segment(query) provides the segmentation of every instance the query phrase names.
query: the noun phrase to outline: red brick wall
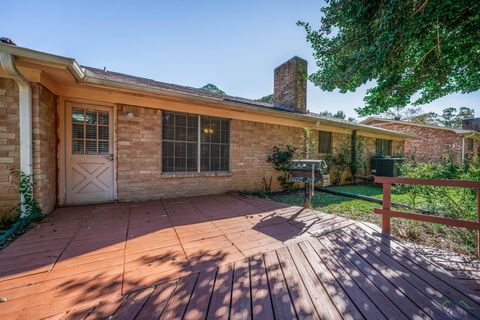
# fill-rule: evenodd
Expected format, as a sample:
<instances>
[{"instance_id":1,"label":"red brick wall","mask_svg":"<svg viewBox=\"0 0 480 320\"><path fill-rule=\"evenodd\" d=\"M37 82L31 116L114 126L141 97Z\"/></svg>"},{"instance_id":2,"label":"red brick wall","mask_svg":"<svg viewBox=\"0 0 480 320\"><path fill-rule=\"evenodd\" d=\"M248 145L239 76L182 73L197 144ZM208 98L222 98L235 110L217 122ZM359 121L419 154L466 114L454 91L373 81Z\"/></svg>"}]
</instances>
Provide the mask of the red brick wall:
<instances>
[{"instance_id":1,"label":"red brick wall","mask_svg":"<svg viewBox=\"0 0 480 320\"><path fill-rule=\"evenodd\" d=\"M223 173L197 173L170 175L162 175L161 143L162 139L162 121L161 110L127 106L118 106L117 111L117 174L118 178L117 191L119 201L142 200L160 198L221 193L231 191L259 191L263 189L263 176L268 180L273 175L272 186L274 190L279 190L280 186L276 178L278 174L270 163L265 162L267 158L271 153L274 145L282 147L288 144L297 147L300 158L305 145L303 129L255 122L236 120L231 120L231 172L227 174ZM337 133L333 133L333 150L337 151L341 143L346 142L350 144L350 135ZM375 151L375 138L366 138L366 152L368 164L370 157ZM310 136L314 145L312 152L312 157L316 158L318 154L318 131L313 131ZM401 142L393 142L394 150L401 150ZM349 172L348 168L342 176L342 182L346 182ZM134 119L126 119L125 111L133 113Z\"/></svg>"},{"instance_id":2,"label":"red brick wall","mask_svg":"<svg viewBox=\"0 0 480 320\"><path fill-rule=\"evenodd\" d=\"M118 157L117 170L118 178L117 191L119 200L141 200L159 198L221 193L236 190L262 190L263 186L262 178L273 176L273 189L278 189L279 185L276 179L277 174L271 164L265 162L274 145L281 146L288 144L303 148L304 132L302 128L295 128L245 121L231 120L231 174L225 174L205 173L185 175L162 175L161 152L161 110L128 107L129 111L134 113L135 117L128 120L123 113L123 107L118 107L117 136L117 153Z\"/></svg>"},{"instance_id":3,"label":"red brick wall","mask_svg":"<svg viewBox=\"0 0 480 320\"><path fill-rule=\"evenodd\" d=\"M418 136L418 139L410 139L405 142L405 152L406 158L414 159L418 162L427 162L431 160L439 161L450 152L454 154L456 161L461 161L462 141L462 137L454 132L446 130L410 125L394 123L379 123L375 126L406 133L410 133Z\"/></svg>"},{"instance_id":4,"label":"red brick wall","mask_svg":"<svg viewBox=\"0 0 480 320\"><path fill-rule=\"evenodd\" d=\"M32 110L33 142L33 158L34 194L44 214L48 214L53 208L56 202L56 131L55 115L56 97L48 90L36 83L32 83ZM11 170L19 171L20 167L19 142L19 114L18 87L13 80L0 78L0 215L5 214L19 203L18 185L16 179L11 176Z\"/></svg>"},{"instance_id":5,"label":"red brick wall","mask_svg":"<svg viewBox=\"0 0 480 320\"><path fill-rule=\"evenodd\" d=\"M11 170L19 170L19 136L18 123L19 119L18 112L18 88L14 81L9 79L0 78L0 215L6 215L14 207L19 203L19 196L14 184L12 183Z\"/></svg>"},{"instance_id":6,"label":"red brick wall","mask_svg":"<svg viewBox=\"0 0 480 320\"><path fill-rule=\"evenodd\" d=\"M52 94L49 90L38 84L32 83L32 111L33 133L33 162L34 192L35 196L44 214L48 214L54 207L56 203L56 181L57 177L56 150L57 141L56 136L56 96Z\"/></svg>"}]
</instances>

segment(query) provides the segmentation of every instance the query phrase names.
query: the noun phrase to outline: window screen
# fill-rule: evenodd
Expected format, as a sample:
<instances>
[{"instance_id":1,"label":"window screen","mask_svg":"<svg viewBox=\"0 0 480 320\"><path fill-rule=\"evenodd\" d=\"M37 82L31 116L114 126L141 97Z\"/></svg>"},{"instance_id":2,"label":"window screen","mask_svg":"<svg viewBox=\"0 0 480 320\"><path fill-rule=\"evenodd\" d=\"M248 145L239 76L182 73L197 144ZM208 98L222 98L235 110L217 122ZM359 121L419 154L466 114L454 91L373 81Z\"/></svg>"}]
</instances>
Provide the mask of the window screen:
<instances>
[{"instance_id":1,"label":"window screen","mask_svg":"<svg viewBox=\"0 0 480 320\"><path fill-rule=\"evenodd\" d=\"M164 172L193 172L197 171L198 147L198 117L194 115L174 113L163 113L163 132L162 155L162 166Z\"/></svg>"},{"instance_id":2,"label":"window screen","mask_svg":"<svg viewBox=\"0 0 480 320\"><path fill-rule=\"evenodd\" d=\"M72 155L102 155L109 154L109 112L107 111L85 109L76 107L72 109Z\"/></svg>"},{"instance_id":3,"label":"window screen","mask_svg":"<svg viewBox=\"0 0 480 320\"><path fill-rule=\"evenodd\" d=\"M392 141L390 140L380 139L376 139L376 151L377 155L387 156L391 156L392 150Z\"/></svg>"},{"instance_id":4,"label":"window screen","mask_svg":"<svg viewBox=\"0 0 480 320\"><path fill-rule=\"evenodd\" d=\"M229 120L211 117L207 117L201 116L201 171L229 171L229 144L230 136L229 138L230 131Z\"/></svg>"},{"instance_id":5,"label":"window screen","mask_svg":"<svg viewBox=\"0 0 480 320\"><path fill-rule=\"evenodd\" d=\"M332 136L331 132L319 131L319 148L318 152L322 154L329 153L331 153L332 149Z\"/></svg>"},{"instance_id":6,"label":"window screen","mask_svg":"<svg viewBox=\"0 0 480 320\"><path fill-rule=\"evenodd\" d=\"M165 173L188 172L229 171L229 166L230 124L229 120L219 118L168 112L163 112L162 162L162 168Z\"/></svg>"}]
</instances>

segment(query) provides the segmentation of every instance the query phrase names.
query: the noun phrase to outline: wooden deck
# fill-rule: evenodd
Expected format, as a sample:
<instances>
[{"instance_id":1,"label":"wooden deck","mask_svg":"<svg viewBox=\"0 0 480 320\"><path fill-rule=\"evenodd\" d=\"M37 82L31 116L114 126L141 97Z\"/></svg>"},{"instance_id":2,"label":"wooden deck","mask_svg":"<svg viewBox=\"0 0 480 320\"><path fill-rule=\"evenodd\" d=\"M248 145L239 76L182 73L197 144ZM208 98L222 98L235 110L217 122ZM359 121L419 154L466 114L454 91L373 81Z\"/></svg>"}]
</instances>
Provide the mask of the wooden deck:
<instances>
[{"instance_id":1,"label":"wooden deck","mask_svg":"<svg viewBox=\"0 0 480 320\"><path fill-rule=\"evenodd\" d=\"M446 271L406 244L384 235L376 227L338 217L264 200L236 195L220 195L134 204L121 204L59 209L36 229L30 231L0 253L0 296L9 299L0 304L0 319L292 319L298 318L327 319L480 319L480 295Z\"/></svg>"}]
</instances>

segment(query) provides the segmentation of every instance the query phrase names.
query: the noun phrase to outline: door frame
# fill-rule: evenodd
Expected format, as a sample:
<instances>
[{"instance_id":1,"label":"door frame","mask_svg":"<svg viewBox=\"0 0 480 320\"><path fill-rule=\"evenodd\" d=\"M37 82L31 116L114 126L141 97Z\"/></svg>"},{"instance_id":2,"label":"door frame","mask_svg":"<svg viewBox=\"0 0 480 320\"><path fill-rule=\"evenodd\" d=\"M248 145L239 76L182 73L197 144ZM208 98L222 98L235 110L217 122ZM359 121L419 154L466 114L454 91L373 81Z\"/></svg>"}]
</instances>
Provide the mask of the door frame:
<instances>
[{"instance_id":1,"label":"door frame","mask_svg":"<svg viewBox=\"0 0 480 320\"><path fill-rule=\"evenodd\" d=\"M77 104L81 106L92 107L96 106L109 108L112 110L113 128L113 132L112 141L114 157L113 164L113 201L118 200L117 185L118 150L117 145L117 122L118 118L117 113L117 104L111 104L100 102L96 103L95 101L78 99L73 99L66 97L58 97L57 106L57 117L58 121L57 130L58 139L57 152L57 161L58 165L57 176L57 182L58 186L57 190L58 205L63 206L67 205L66 200L66 191L67 157L67 121L66 117L68 104Z\"/></svg>"}]
</instances>

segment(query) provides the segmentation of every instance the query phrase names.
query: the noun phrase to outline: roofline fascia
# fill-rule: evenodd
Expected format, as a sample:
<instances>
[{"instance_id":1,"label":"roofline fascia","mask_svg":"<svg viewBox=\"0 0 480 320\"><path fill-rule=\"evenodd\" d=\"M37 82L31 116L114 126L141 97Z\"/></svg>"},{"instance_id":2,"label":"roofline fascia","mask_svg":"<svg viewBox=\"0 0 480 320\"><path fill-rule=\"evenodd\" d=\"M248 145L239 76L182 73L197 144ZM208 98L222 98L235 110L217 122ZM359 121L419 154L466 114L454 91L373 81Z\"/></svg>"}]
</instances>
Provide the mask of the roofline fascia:
<instances>
[{"instance_id":1,"label":"roofline fascia","mask_svg":"<svg viewBox=\"0 0 480 320\"><path fill-rule=\"evenodd\" d=\"M370 117L360 122L362 124L369 125L366 123L369 123L373 121L377 121L387 123L394 123L415 126L420 127L424 127L434 129L449 131L453 132L460 135L465 135L474 134L475 136L476 131L467 129L458 128L449 128L451 127L433 125L418 123L406 121L380 118L372 117ZM466 132L459 132L456 130L462 130Z\"/></svg>"}]
</instances>

